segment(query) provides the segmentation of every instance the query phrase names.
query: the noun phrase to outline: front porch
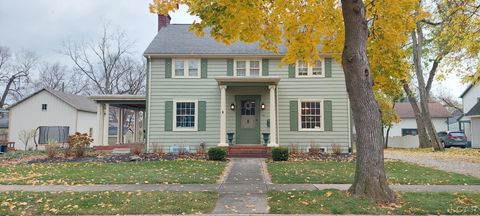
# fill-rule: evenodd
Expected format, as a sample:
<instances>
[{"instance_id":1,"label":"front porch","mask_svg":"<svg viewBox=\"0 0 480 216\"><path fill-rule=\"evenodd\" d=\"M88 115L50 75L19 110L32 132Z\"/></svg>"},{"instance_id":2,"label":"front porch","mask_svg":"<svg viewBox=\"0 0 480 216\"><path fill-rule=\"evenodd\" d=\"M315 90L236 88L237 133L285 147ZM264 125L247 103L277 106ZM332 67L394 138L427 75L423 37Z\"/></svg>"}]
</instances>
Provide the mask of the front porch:
<instances>
[{"instance_id":1,"label":"front porch","mask_svg":"<svg viewBox=\"0 0 480 216\"><path fill-rule=\"evenodd\" d=\"M120 145L129 146L129 144L133 144L144 143L144 134L146 133L144 125L146 114L146 101L145 96L135 95L102 95L100 96L93 96L89 98L93 100L97 103L97 113L98 125L94 142L95 146L109 146L113 148Z\"/></svg>"},{"instance_id":2,"label":"front porch","mask_svg":"<svg viewBox=\"0 0 480 216\"><path fill-rule=\"evenodd\" d=\"M240 145L247 146L256 146L264 144L269 147L274 147L278 146L277 102L277 91L280 78L276 77L217 77L216 80L220 89L220 116L219 120L220 130L220 138L218 146L236 146Z\"/></svg>"}]
</instances>

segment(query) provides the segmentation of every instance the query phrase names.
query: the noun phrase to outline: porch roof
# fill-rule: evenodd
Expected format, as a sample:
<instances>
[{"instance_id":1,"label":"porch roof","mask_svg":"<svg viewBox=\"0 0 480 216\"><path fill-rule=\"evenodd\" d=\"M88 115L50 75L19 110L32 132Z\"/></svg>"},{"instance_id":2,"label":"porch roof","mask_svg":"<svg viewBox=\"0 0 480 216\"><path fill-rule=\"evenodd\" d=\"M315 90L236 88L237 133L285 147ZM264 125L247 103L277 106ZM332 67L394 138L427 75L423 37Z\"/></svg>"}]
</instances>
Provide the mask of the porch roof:
<instances>
[{"instance_id":1,"label":"porch roof","mask_svg":"<svg viewBox=\"0 0 480 216\"><path fill-rule=\"evenodd\" d=\"M93 96L89 97L89 98L97 103L102 104L109 104L113 106L118 107L129 109L138 110L145 110L146 102L146 97L143 95L96 95L98 96Z\"/></svg>"},{"instance_id":2,"label":"porch roof","mask_svg":"<svg viewBox=\"0 0 480 216\"><path fill-rule=\"evenodd\" d=\"M215 78L218 84L218 85L237 86L246 86L244 85L253 86L262 86L273 85L277 85L278 83L281 79L280 77L271 76L265 77L237 77L230 76L226 77L217 77Z\"/></svg>"}]
</instances>

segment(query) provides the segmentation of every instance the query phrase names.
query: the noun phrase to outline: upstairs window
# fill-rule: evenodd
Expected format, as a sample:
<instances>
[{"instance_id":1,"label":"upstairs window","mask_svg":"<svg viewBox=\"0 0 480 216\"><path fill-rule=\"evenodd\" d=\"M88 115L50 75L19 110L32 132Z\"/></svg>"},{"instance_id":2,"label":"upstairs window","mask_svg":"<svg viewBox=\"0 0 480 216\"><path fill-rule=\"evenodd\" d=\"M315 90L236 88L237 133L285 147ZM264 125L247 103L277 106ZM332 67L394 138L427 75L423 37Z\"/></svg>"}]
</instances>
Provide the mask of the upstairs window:
<instances>
[{"instance_id":1,"label":"upstairs window","mask_svg":"<svg viewBox=\"0 0 480 216\"><path fill-rule=\"evenodd\" d=\"M235 63L235 76L242 77L246 77L244 76L251 77L256 77L260 76L261 72L261 60L236 60Z\"/></svg>"},{"instance_id":2,"label":"upstairs window","mask_svg":"<svg viewBox=\"0 0 480 216\"><path fill-rule=\"evenodd\" d=\"M173 78L199 78L200 76L200 60L198 59L174 59L173 68L174 74Z\"/></svg>"},{"instance_id":3,"label":"upstairs window","mask_svg":"<svg viewBox=\"0 0 480 216\"><path fill-rule=\"evenodd\" d=\"M324 77L324 63L323 59L321 60L317 60L311 65L307 65L305 62L301 61L297 61L296 68L296 73L297 77Z\"/></svg>"},{"instance_id":4,"label":"upstairs window","mask_svg":"<svg viewBox=\"0 0 480 216\"><path fill-rule=\"evenodd\" d=\"M47 104L42 104L41 109L43 110L41 111L46 111L47 109Z\"/></svg>"}]
</instances>

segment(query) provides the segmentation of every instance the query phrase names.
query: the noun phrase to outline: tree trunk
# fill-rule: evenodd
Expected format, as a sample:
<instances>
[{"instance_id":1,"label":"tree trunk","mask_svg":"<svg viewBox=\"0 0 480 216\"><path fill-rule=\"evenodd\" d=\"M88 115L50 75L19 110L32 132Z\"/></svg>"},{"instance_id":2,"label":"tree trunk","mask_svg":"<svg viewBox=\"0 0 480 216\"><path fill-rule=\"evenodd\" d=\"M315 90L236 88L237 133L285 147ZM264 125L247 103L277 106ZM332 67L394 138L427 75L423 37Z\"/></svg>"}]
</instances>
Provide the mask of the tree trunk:
<instances>
[{"instance_id":1,"label":"tree trunk","mask_svg":"<svg viewBox=\"0 0 480 216\"><path fill-rule=\"evenodd\" d=\"M421 148L425 148L432 147L427 132L422 116L423 115L419 107L416 99L410 89L409 85L405 83L403 86L405 92L411 105L414 112L416 121L418 137L419 137L419 147Z\"/></svg>"},{"instance_id":2,"label":"tree trunk","mask_svg":"<svg viewBox=\"0 0 480 216\"><path fill-rule=\"evenodd\" d=\"M432 146L434 150L439 151L443 150L443 146L441 145L432 122L431 119L428 105L429 95L427 91L423 73L422 59L423 39L424 38L423 33L422 27L420 23L417 23L416 31L412 32L412 39L413 49L412 49L416 75L419 87L420 104L422 111L422 118L428 133Z\"/></svg>"},{"instance_id":3,"label":"tree trunk","mask_svg":"<svg viewBox=\"0 0 480 216\"><path fill-rule=\"evenodd\" d=\"M391 126L388 126L385 137L385 148L384 146L385 149L388 148L389 137L390 129L391 131Z\"/></svg>"},{"instance_id":4,"label":"tree trunk","mask_svg":"<svg viewBox=\"0 0 480 216\"><path fill-rule=\"evenodd\" d=\"M0 108L3 108L4 105L12 84L14 82L15 78L13 75L8 81L7 85L5 87L4 91L0 100Z\"/></svg>"},{"instance_id":5,"label":"tree trunk","mask_svg":"<svg viewBox=\"0 0 480 216\"><path fill-rule=\"evenodd\" d=\"M347 89L352 108L352 112L357 136L356 147L357 155L355 176L354 181L349 190L352 194L378 202L391 202L395 201L395 194L388 186L384 168L383 142L381 118L380 110L372 91L373 79L369 66L366 50L367 40L369 31L365 17L365 9L363 1L359 0L342 0L342 10L345 28L345 40L344 49L342 55L342 64L345 75Z\"/></svg>"}]
</instances>

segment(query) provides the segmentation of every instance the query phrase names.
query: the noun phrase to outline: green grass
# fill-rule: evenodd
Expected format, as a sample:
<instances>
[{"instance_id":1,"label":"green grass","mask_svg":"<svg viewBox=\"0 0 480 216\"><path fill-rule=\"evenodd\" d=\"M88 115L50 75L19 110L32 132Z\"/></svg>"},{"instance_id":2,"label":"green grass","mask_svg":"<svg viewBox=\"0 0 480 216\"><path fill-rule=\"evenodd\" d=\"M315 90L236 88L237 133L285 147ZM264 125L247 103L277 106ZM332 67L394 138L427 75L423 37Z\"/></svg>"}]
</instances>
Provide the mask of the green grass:
<instances>
[{"instance_id":1,"label":"green grass","mask_svg":"<svg viewBox=\"0 0 480 216\"><path fill-rule=\"evenodd\" d=\"M104 214L112 215L119 214L186 214L209 213L213 210L215 203L218 198L218 194L213 192L4 192L0 194L0 215L49 215L53 214L64 215L70 215L89 214L93 215Z\"/></svg>"},{"instance_id":2,"label":"green grass","mask_svg":"<svg viewBox=\"0 0 480 216\"><path fill-rule=\"evenodd\" d=\"M268 170L272 177L273 183L301 183L338 184L347 184L353 182L355 167L355 162L332 162L306 161L304 162L278 162L268 163ZM480 179L473 177L460 174L442 171L431 168L419 166L414 164L396 161L389 161L385 163L386 173L389 183L394 184L433 184L437 185L450 184L454 185L473 184L480 185Z\"/></svg>"},{"instance_id":3,"label":"green grass","mask_svg":"<svg viewBox=\"0 0 480 216\"><path fill-rule=\"evenodd\" d=\"M283 214L399 214L414 215L423 214L480 214L480 193L403 193L399 194L399 203L395 206L381 207L367 200L353 197L345 192L336 190L323 190L321 191L294 191L288 192L272 191L268 193L268 198L270 209L270 213Z\"/></svg>"},{"instance_id":4,"label":"green grass","mask_svg":"<svg viewBox=\"0 0 480 216\"><path fill-rule=\"evenodd\" d=\"M0 167L0 184L100 184L114 184L159 183L181 183L185 184L208 183L215 183L223 172L226 162L199 161L191 160L177 160L175 161L130 162L118 163L47 163L24 165L26 164Z\"/></svg>"}]
</instances>

